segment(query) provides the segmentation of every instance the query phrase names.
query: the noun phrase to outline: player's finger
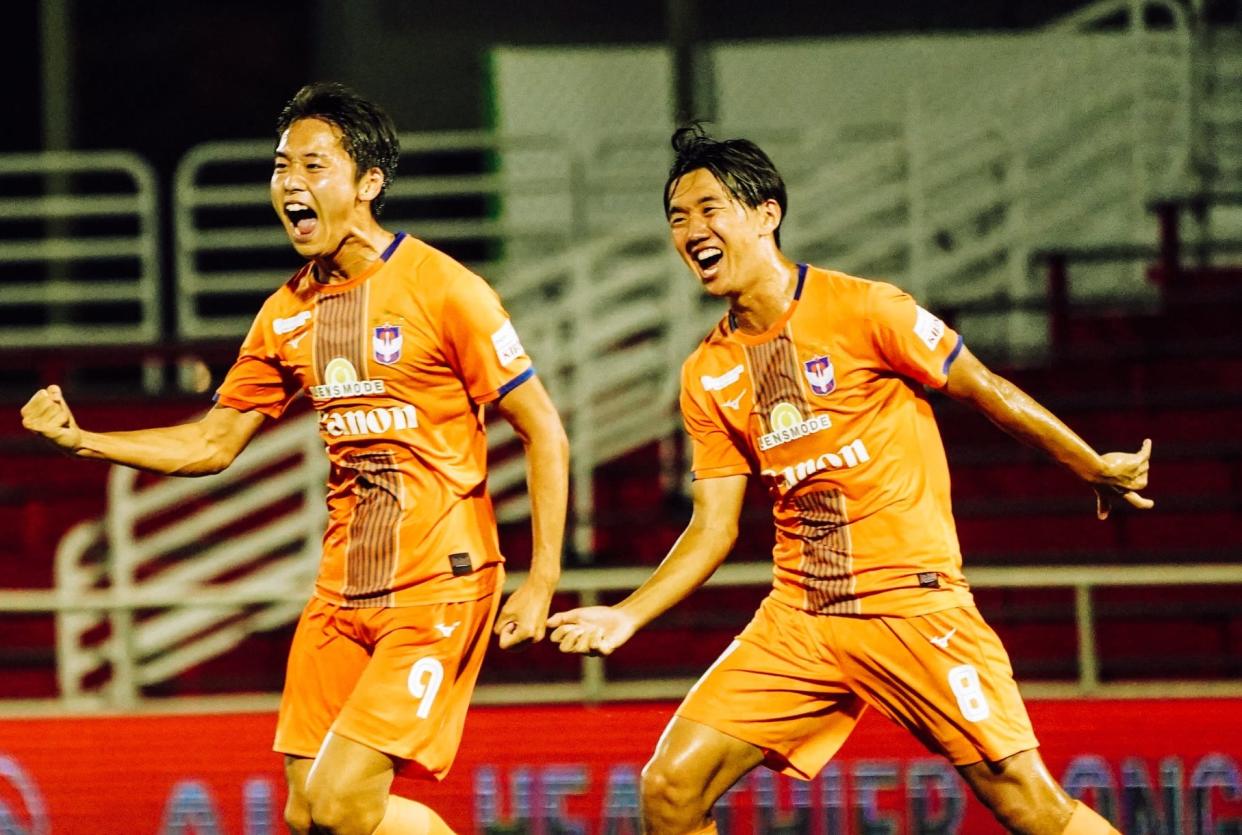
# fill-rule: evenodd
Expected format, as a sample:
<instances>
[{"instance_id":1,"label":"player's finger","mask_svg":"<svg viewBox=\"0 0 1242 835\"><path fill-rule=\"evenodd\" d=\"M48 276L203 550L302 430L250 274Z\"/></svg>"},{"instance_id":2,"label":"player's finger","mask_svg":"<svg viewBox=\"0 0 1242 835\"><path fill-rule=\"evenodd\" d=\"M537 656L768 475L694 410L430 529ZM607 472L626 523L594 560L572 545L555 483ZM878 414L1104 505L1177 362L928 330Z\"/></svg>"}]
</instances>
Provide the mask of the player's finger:
<instances>
[{"instance_id":1,"label":"player's finger","mask_svg":"<svg viewBox=\"0 0 1242 835\"><path fill-rule=\"evenodd\" d=\"M1150 438L1145 438L1138 453L1145 461L1149 459L1152 447L1152 443Z\"/></svg>"},{"instance_id":2,"label":"player's finger","mask_svg":"<svg viewBox=\"0 0 1242 835\"><path fill-rule=\"evenodd\" d=\"M516 630L512 630L499 635L498 644L502 650L511 649L526 644L529 639Z\"/></svg>"},{"instance_id":3,"label":"player's finger","mask_svg":"<svg viewBox=\"0 0 1242 835\"><path fill-rule=\"evenodd\" d=\"M507 618L498 620L494 627L493 632L496 636L501 636L512 629L515 625L514 620Z\"/></svg>"},{"instance_id":4,"label":"player's finger","mask_svg":"<svg viewBox=\"0 0 1242 835\"><path fill-rule=\"evenodd\" d=\"M553 638L553 642L557 644L559 650L563 653L572 653L574 642L580 633L577 627L568 626L557 629L554 633Z\"/></svg>"},{"instance_id":5,"label":"player's finger","mask_svg":"<svg viewBox=\"0 0 1242 835\"><path fill-rule=\"evenodd\" d=\"M569 611L559 612L554 614L547 619L547 626L554 629L564 624L573 624L579 622L578 610L567 610Z\"/></svg>"},{"instance_id":6,"label":"player's finger","mask_svg":"<svg viewBox=\"0 0 1242 835\"><path fill-rule=\"evenodd\" d=\"M1096 490L1097 506L1097 520L1107 520L1111 507L1109 499L1103 490Z\"/></svg>"},{"instance_id":7,"label":"player's finger","mask_svg":"<svg viewBox=\"0 0 1242 835\"><path fill-rule=\"evenodd\" d=\"M1143 497L1135 491L1129 491L1122 496L1130 505L1138 509L1151 509L1154 505L1154 500Z\"/></svg>"},{"instance_id":8,"label":"player's finger","mask_svg":"<svg viewBox=\"0 0 1242 835\"><path fill-rule=\"evenodd\" d=\"M597 630L591 629L579 630L563 647L568 646L568 651L579 654L584 654L590 652L592 647L592 641Z\"/></svg>"}]
</instances>

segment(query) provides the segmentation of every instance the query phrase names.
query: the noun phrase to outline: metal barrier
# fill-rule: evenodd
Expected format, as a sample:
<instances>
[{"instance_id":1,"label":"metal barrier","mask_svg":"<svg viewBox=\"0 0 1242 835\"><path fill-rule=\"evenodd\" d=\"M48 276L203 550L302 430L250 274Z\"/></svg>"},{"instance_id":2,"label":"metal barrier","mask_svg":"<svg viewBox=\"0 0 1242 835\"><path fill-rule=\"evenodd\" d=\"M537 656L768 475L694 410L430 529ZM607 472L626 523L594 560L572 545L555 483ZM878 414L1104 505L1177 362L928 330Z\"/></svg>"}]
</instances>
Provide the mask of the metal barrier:
<instances>
[{"instance_id":1,"label":"metal barrier","mask_svg":"<svg viewBox=\"0 0 1242 835\"><path fill-rule=\"evenodd\" d=\"M975 568L967 573L974 589L1074 589L1078 674L1076 681L1030 683L1022 687L1027 696L1046 697L1104 698L1242 695L1242 680L1101 682L1093 593L1100 588L1242 585L1242 563L1127 566L1059 566ZM192 591L168 587L65 591L0 591L0 612L55 612L59 617L132 615L135 611L180 608L191 610L234 610L256 606L283 606L295 611L305 604L307 594L259 589L197 587ZM693 683L692 679L654 678L608 681L608 658L582 657L578 680L480 686L474 701L481 704L599 701L680 698ZM0 714L119 709L134 711L272 709L278 696L232 696L177 699L144 698L137 693L90 694L79 691L55 700L0 703ZM596 605L604 593L633 589L650 575L651 568L575 569L564 574L559 591L575 595L578 605ZM707 587L763 587L771 583L770 562L725 563L708 582ZM506 591L512 591L525 578L518 573L507 578Z\"/></svg>"},{"instance_id":2,"label":"metal barrier","mask_svg":"<svg viewBox=\"0 0 1242 835\"><path fill-rule=\"evenodd\" d=\"M73 151L0 155L0 291L0 314L5 320L0 332L0 347L95 345L153 342L160 334L160 311L158 194L155 174L146 162L134 154L117 151Z\"/></svg>"}]
</instances>

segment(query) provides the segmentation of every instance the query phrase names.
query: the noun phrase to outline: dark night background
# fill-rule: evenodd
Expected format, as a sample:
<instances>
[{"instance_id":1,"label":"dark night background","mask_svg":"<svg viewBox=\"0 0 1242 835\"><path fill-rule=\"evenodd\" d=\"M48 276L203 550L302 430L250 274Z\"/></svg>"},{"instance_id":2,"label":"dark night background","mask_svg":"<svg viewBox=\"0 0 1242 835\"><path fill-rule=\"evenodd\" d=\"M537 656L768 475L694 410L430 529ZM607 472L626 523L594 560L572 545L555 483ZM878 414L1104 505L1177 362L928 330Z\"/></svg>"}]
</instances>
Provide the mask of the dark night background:
<instances>
[{"instance_id":1,"label":"dark night background","mask_svg":"<svg viewBox=\"0 0 1242 835\"><path fill-rule=\"evenodd\" d=\"M166 172L189 147L207 140L265 136L281 104L304 82L323 77L338 77L388 106L402 131L485 127L486 53L495 44L665 43L668 0L630 0L623 4L590 3L579 0L473 0L469 2L312 0L295 5L231 0L178 4L148 0L121 3L69 1L73 148L132 148ZM1077 0L981 0L977 2L817 2L797 0L765 5L761 16L752 0L719 0L697 3L695 34L700 41L841 36L883 32L967 29L1020 29L1038 25L1083 5ZM0 151L36 150L42 146L39 0L13 0L5 5L5 48L0 51L0 68L10 83ZM384 95L395 74L401 77L399 102Z\"/></svg>"}]
</instances>

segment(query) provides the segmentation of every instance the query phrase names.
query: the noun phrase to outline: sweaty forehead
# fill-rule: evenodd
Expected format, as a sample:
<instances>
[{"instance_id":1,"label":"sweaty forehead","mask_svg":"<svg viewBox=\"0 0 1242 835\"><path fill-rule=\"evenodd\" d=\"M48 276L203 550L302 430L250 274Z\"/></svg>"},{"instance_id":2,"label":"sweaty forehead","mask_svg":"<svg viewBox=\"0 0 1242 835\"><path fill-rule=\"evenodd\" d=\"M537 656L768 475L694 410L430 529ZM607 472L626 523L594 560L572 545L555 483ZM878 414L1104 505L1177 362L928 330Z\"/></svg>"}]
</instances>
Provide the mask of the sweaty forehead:
<instances>
[{"instance_id":1,"label":"sweaty forehead","mask_svg":"<svg viewBox=\"0 0 1242 835\"><path fill-rule=\"evenodd\" d=\"M319 118L304 118L293 122L280 137L276 150L288 155L301 155L313 153L324 155L336 155L347 156L342 140L342 131L335 125Z\"/></svg>"}]
</instances>

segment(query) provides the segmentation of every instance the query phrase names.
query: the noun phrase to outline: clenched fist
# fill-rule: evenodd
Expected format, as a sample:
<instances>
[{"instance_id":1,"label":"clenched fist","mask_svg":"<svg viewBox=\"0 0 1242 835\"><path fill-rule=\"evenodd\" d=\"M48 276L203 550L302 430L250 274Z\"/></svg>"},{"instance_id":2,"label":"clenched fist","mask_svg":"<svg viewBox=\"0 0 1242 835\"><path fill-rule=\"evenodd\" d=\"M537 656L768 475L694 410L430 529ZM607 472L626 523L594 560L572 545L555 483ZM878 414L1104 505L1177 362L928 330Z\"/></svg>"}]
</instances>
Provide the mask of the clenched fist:
<instances>
[{"instance_id":1,"label":"clenched fist","mask_svg":"<svg viewBox=\"0 0 1242 835\"><path fill-rule=\"evenodd\" d=\"M81 446L82 434L64 398L59 386L53 385L36 392L21 410L23 426L64 452L71 454Z\"/></svg>"}]
</instances>

